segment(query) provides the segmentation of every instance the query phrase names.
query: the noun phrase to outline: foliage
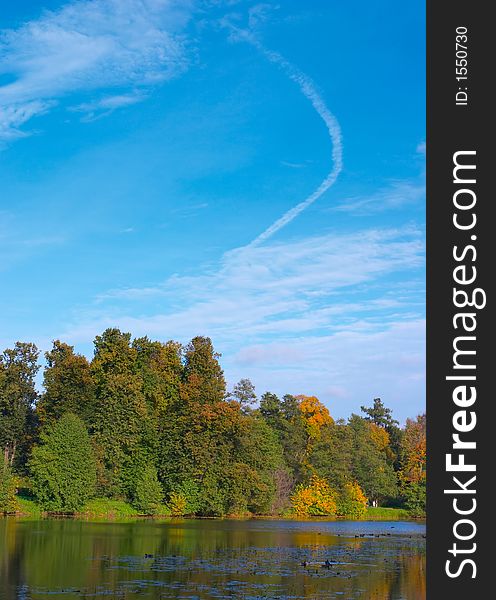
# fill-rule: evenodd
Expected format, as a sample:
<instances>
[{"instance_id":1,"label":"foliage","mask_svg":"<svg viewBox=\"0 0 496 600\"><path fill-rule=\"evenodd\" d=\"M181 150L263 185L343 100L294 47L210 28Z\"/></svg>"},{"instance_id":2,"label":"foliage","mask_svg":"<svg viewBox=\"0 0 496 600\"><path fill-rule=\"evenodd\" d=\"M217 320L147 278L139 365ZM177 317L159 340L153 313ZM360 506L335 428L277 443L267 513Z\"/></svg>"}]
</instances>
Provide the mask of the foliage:
<instances>
[{"instance_id":1,"label":"foliage","mask_svg":"<svg viewBox=\"0 0 496 600\"><path fill-rule=\"evenodd\" d=\"M169 340L166 344L156 341L152 341L145 337L134 339L132 347L136 352L135 359L136 369L141 378L143 393L149 409L156 418L160 419L166 412L168 407L179 399L182 372L181 355L181 344Z\"/></svg>"},{"instance_id":2,"label":"foliage","mask_svg":"<svg viewBox=\"0 0 496 600\"><path fill-rule=\"evenodd\" d=\"M326 426L332 425L334 422L327 408L314 396L309 396L299 395L297 398L302 416L305 422L309 438L315 439L319 437L322 429Z\"/></svg>"},{"instance_id":3,"label":"foliage","mask_svg":"<svg viewBox=\"0 0 496 600\"><path fill-rule=\"evenodd\" d=\"M392 418L392 411L384 405L380 398L375 398L374 401L373 407L369 408L361 405L361 409L366 415L365 420L373 423L377 426L387 429L394 425L398 425L398 422Z\"/></svg>"},{"instance_id":4,"label":"foliage","mask_svg":"<svg viewBox=\"0 0 496 600\"><path fill-rule=\"evenodd\" d=\"M182 516L188 513L188 500L183 493L171 492L167 505L169 511L172 516Z\"/></svg>"},{"instance_id":5,"label":"foliage","mask_svg":"<svg viewBox=\"0 0 496 600\"><path fill-rule=\"evenodd\" d=\"M229 395L229 397L238 402L244 411L249 411L251 407L256 401L257 395L256 397L255 388L252 382L248 379L244 378L239 381L234 387L232 392Z\"/></svg>"},{"instance_id":6,"label":"foliage","mask_svg":"<svg viewBox=\"0 0 496 600\"><path fill-rule=\"evenodd\" d=\"M292 509L294 513L300 516L331 516L336 514L337 509L336 494L327 481L315 475L313 475L308 485L299 484L291 498Z\"/></svg>"},{"instance_id":7,"label":"foliage","mask_svg":"<svg viewBox=\"0 0 496 600\"><path fill-rule=\"evenodd\" d=\"M33 344L18 343L0 356L0 442L6 467L16 476L25 475L27 458L32 451L30 466L33 490L45 510L79 510L90 494L106 497L95 503L119 503L134 514L191 514L205 516L257 514L284 514L293 509L304 514L337 514L359 518L364 512L365 497L376 504L405 505L417 515L423 510L425 491L425 414L407 422L403 430L378 397L370 408L362 407L365 416L352 415L348 421L333 419L327 407L316 396L286 394L280 398L269 391L261 395L258 408L255 389L250 379L242 378L227 395L223 371L210 337L196 336L185 346L173 341L162 342L109 328L95 338L92 362L58 339L45 355L44 389L39 398L35 388L38 352ZM68 474L69 465L78 471L73 482ZM99 506L105 514L109 506Z\"/></svg>"},{"instance_id":8,"label":"foliage","mask_svg":"<svg viewBox=\"0 0 496 600\"><path fill-rule=\"evenodd\" d=\"M140 453L147 446L145 439L151 428L148 410L143 392L142 381L136 370L136 349L130 346L130 334L121 332L117 329L108 329L95 339L95 355L91 365L92 376L95 383L96 403L92 421L92 428L98 456L101 466L99 470L99 492L111 496L128 496L130 484L126 479L125 467L135 455Z\"/></svg>"},{"instance_id":9,"label":"foliage","mask_svg":"<svg viewBox=\"0 0 496 600\"><path fill-rule=\"evenodd\" d=\"M220 355L214 351L210 338L206 337L197 336L187 345L184 351L183 392L183 397L191 402L197 402L200 404L212 404L223 400L226 392L226 386L223 372L218 361Z\"/></svg>"},{"instance_id":10,"label":"foliage","mask_svg":"<svg viewBox=\"0 0 496 600\"><path fill-rule=\"evenodd\" d=\"M42 426L48 422L59 419L65 412L71 412L80 416L88 425L91 421L91 417L95 407L95 388L90 369L90 364L84 356L75 353L72 346L56 340L53 344L53 349L45 354L47 366L44 372L44 391L36 407L38 417Z\"/></svg>"},{"instance_id":11,"label":"foliage","mask_svg":"<svg viewBox=\"0 0 496 600\"><path fill-rule=\"evenodd\" d=\"M409 512L411 516L417 517L421 517L425 516L426 506L426 484L425 480L420 480L415 482L408 482L403 486L402 491L405 501L404 503L405 507Z\"/></svg>"},{"instance_id":12,"label":"foliage","mask_svg":"<svg viewBox=\"0 0 496 600\"><path fill-rule=\"evenodd\" d=\"M416 483L424 481L426 477L426 416L424 414L417 416L416 420L407 419L402 442L402 469L403 477L408 481Z\"/></svg>"},{"instance_id":13,"label":"foliage","mask_svg":"<svg viewBox=\"0 0 496 600\"><path fill-rule=\"evenodd\" d=\"M33 412L33 406L37 396L34 381L39 368L37 361L39 352L34 344L17 342L13 349L6 349L0 356L0 446L3 450L4 462L11 467L24 465L27 452L26 447L32 437L34 425Z\"/></svg>"},{"instance_id":14,"label":"foliage","mask_svg":"<svg viewBox=\"0 0 496 600\"><path fill-rule=\"evenodd\" d=\"M337 506L336 515L346 517L352 519L358 519L363 518L367 511L367 499L361 488L357 482L346 482L340 492L337 501Z\"/></svg>"},{"instance_id":15,"label":"foliage","mask_svg":"<svg viewBox=\"0 0 496 600\"><path fill-rule=\"evenodd\" d=\"M18 509L18 504L16 495L17 485L16 478L12 472L10 465L4 463L2 466L0 463L0 513L15 513Z\"/></svg>"},{"instance_id":16,"label":"foliage","mask_svg":"<svg viewBox=\"0 0 496 600\"><path fill-rule=\"evenodd\" d=\"M158 514L164 496L162 488L157 476L156 468L152 465L146 465L141 471L140 475L137 477L133 500L132 504L140 513L149 515Z\"/></svg>"},{"instance_id":17,"label":"foliage","mask_svg":"<svg viewBox=\"0 0 496 600\"><path fill-rule=\"evenodd\" d=\"M42 431L40 437L41 443L33 448L32 455L29 463L34 495L41 506L48 511L71 512L78 511L91 496L95 487L96 477L94 456L89 436L85 426L81 419L72 413L65 413L59 420Z\"/></svg>"},{"instance_id":18,"label":"foliage","mask_svg":"<svg viewBox=\"0 0 496 600\"><path fill-rule=\"evenodd\" d=\"M370 501L380 502L395 497L398 493L396 476L386 453L377 445L368 422L355 414L349 420L349 425L352 435L352 462L351 469L353 479L357 481Z\"/></svg>"}]
</instances>

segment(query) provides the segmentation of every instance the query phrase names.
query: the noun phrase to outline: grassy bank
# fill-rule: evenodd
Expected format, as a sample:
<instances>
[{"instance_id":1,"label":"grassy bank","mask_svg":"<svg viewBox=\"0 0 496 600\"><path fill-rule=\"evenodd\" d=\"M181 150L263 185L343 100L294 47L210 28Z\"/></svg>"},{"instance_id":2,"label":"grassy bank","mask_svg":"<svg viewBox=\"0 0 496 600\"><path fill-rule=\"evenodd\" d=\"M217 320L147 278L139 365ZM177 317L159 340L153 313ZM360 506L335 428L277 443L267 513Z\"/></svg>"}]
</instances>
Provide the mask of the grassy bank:
<instances>
[{"instance_id":1,"label":"grassy bank","mask_svg":"<svg viewBox=\"0 0 496 600\"><path fill-rule=\"evenodd\" d=\"M408 520L412 518L412 516L408 510L399 508L377 507L367 507L367 511L365 517L364 515L364 520Z\"/></svg>"},{"instance_id":2,"label":"grassy bank","mask_svg":"<svg viewBox=\"0 0 496 600\"><path fill-rule=\"evenodd\" d=\"M97 498L88 502L80 512L74 515L75 518L94 520L110 520L130 518L139 518L147 515L142 515L128 503L122 500L115 500L104 498ZM368 507L367 511L362 520L382 520L386 521L393 520L408 520L412 519L412 515L407 510L399 508L373 507ZM42 510L33 499L25 496L18 496L17 501L18 506L17 515L22 517L39 518L50 515ZM155 516L159 518L172 517L164 504ZM297 518L289 513L284 515L275 517L291 520ZM250 515L229 515L228 518L250 518ZM264 518L275 518L268 515Z\"/></svg>"}]
</instances>

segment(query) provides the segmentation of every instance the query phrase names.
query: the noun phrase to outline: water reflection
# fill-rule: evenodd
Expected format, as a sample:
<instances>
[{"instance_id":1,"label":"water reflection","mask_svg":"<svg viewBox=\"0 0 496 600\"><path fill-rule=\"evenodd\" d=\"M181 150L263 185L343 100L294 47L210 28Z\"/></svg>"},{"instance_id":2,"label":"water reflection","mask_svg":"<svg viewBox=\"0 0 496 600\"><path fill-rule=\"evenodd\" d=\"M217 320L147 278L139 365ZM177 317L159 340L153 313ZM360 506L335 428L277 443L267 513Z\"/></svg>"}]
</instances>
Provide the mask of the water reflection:
<instances>
[{"instance_id":1,"label":"water reflection","mask_svg":"<svg viewBox=\"0 0 496 600\"><path fill-rule=\"evenodd\" d=\"M371 523L260 521L234 521L182 520L161 522L147 521L118 523L59 520L27 521L3 518L0 522L0 585L6 599L85 598L181 598L195 600L230 598L263 599L308 599L421 600L425 599L425 526L415 523Z\"/></svg>"}]
</instances>

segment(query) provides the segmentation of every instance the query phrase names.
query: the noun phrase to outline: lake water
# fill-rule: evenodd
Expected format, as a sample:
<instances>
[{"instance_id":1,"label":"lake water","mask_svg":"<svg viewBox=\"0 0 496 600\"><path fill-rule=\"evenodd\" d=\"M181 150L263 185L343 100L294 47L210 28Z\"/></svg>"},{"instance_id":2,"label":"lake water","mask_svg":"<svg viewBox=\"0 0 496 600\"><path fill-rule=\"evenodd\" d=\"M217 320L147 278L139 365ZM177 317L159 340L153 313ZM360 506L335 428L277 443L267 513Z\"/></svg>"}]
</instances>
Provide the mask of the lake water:
<instances>
[{"instance_id":1,"label":"lake water","mask_svg":"<svg viewBox=\"0 0 496 600\"><path fill-rule=\"evenodd\" d=\"M119 522L90 522L71 520L27 520L8 518L0 520L0 598L24 600L57 599L125 599L152 598L196 600L240 599L257 600L333 599L392 600L425 600L425 525L417 522L375 522L248 520L191 520ZM321 565L327 560L332 564L327 567Z\"/></svg>"}]
</instances>

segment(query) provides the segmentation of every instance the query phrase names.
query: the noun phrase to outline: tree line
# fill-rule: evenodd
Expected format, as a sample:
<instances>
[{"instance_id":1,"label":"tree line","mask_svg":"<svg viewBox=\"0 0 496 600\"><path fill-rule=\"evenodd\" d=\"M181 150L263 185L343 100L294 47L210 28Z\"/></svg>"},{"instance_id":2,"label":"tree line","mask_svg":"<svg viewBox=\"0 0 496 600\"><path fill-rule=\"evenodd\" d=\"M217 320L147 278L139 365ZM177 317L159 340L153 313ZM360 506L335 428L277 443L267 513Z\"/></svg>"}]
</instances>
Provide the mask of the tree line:
<instances>
[{"instance_id":1,"label":"tree line","mask_svg":"<svg viewBox=\"0 0 496 600\"><path fill-rule=\"evenodd\" d=\"M0 469L0 512L16 511L16 490L21 486L46 511L79 512L90 498L124 499L143 514L162 514L212 516L234 514L275 514L363 516L367 505L403 506L418 516L425 511L425 414L408 420L402 428L379 398L347 420L334 420L326 407L314 396L287 394L281 398L267 391L258 399L251 381L244 378L228 392L219 359L209 338L198 336L185 346L173 341L163 343L110 328L95 338L93 360L76 353L72 346L57 340L45 355L42 393L36 391L35 379L40 367L38 350L34 344L18 342L0 355L0 446L3 450L3 463Z\"/></svg>"}]
</instances>

